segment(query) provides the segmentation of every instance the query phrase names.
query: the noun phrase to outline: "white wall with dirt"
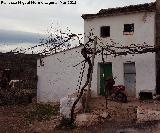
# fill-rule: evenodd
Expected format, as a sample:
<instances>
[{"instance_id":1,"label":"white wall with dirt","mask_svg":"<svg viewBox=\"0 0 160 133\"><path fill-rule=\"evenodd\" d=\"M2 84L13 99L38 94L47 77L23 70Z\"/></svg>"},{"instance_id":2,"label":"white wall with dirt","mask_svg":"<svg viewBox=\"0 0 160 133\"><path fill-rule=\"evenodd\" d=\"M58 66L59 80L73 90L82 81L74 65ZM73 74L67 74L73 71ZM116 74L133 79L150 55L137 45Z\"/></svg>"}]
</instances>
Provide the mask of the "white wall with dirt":
<instances>
[{"instance_id":1,"label":"white wall with dirt","mask_svg":"<svg viewBox=\"0 0 160 133\"><path fill-rule=\"evenodd\" d=\"M37 61L37 73L38 77L37 92L37 100L40 102L51 102L56 101L64 97L77 91L79 87L79 83L78 81L81 77L80 71L82 73L82 64L72 67L84 60L80 52L82 47L78 47L72 49L49 56L42 59L44 66L40 66L40 60ZM84 23L84 29L85 33L89 32L91 28L94 28L95 35L100 36L100 26L110 26L110 36L105 39L109 42L111 38L117 44L126 46L133 43L137 44L141 44L145 42L146 44L150 45L154 45L155 41L155 12L142 13L136 13L116 16L102 17L93 19L85 20ZM130 55L124 56L120 56L115 58L111 56L105 57L105 62L112 62L112 68L113 76L118 77L115 79L116 85L120 84L124 84L124 63L129 62L135 62L136 72L136 95L138 98L138 93L142 90L150 90L154 91L156 83L155 58L155 53L146 53L148 54L136 55L134 56ZM92 82L92 88L91 86L93 96L97 96L99 93L100 84L99 81L99 72L98 63L102 61L100 55L96 55L95 62L93 73ZM134 23L134 35L123 35L123 25L128 23ZM85 81L88 65L86 65L84 76L81 84L83 85Z\"/></svg>"},{"instance_id":2,"label":"white wall with dirt","mask_svg":"<svg viewBox=\"0 0 160 133\"><path fill-rule=\"evenodd\" d=\"M137 12L135 13L131 13L112 16L98 17L84 20L84 31L87 35L92 30L93 33L100 38L100 28L103 26L110 26L110 37L105 38L101 38L103 42L107 42L109 44L111 43L117 46L128 46L132 44L140 44L140 45L144 44L144 43L148 45L153 46L155 45L155 12ZM107 59L107 62L112 62L112 66L113 76L116 76L116 84L123 84L124 86L124 63L131 62L135 62L136 74L136 95L138 98L138 93L142 90L148 90L155 91L156 83L156 76L155 57L155 53L149 53L140 55L131 56L133 55L122 56L115 58L113 58ZM124 28L124 24L134 24L134 30L133 34L129 35L125 35L123 34ZM85 40L86 42L86 37Z\"/></svg>"}]
</instances>

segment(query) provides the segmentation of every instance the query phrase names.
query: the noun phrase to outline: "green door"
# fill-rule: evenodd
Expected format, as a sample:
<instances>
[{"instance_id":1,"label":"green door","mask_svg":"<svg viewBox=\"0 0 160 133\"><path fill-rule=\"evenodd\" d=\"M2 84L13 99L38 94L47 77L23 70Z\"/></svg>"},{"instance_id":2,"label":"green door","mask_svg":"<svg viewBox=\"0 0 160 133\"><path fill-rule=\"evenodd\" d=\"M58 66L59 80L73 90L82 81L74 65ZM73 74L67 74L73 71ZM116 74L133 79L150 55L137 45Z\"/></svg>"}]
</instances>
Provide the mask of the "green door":
<instances>
[{"instance_id":1,"label":"green door","mask_svg":"<svg viewBox=\"0 0 160 133\"><path fill-rule=\"evenodd\" d=\"M105 91L105 80L107 77L112 75L112 64L111 63L109 64L104 64L104 67L103 64L100 64L100 95L103 95L103 97L105 93L104 89Z\"/></svg>"}]
</instances>

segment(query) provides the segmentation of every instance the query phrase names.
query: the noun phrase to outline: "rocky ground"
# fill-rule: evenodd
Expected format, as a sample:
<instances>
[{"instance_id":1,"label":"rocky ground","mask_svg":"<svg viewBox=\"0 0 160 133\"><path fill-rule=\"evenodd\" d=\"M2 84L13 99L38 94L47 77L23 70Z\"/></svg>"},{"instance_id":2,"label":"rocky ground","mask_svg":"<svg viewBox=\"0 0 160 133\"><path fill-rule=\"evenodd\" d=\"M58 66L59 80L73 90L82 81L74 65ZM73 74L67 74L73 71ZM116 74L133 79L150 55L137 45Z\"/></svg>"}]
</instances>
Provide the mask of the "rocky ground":
<instances>
[{"instance_id":1,"label":"rocky ground","mask_svg":"<svg viewBox=\"0 0 160 133\"><path fill-rule=\"evenodd\" d=\"M160 126L159 121L142 122L140 123L137 122L137 107L142 107L146 109L152 109L158 111L160 111L160 102L156 100L144 101L140 101L135 99L131 99L128 103L123 103L112 101L108 101L108 108L106 111L105 105L105 101L104 97L99 97L95 98L92 98L89 105L89 112L88 114L92 117L89 117L90 121L85 123L83 121L83 125L76 128L77 129L69 130L64 129L58 130L60 129L55 129L56 125L59 123L60 119L59 115L53 115L50 120L41 121L33 121L30 123L26 120L24 116L28 111L32 110L35 105L36 104L24 105L16 105L4 106L0 106L0 133L17 133L21 132L28 133L40 133L69 132L82 133L80 132L92 133L90 132L101 133L153 133L151 132L156 133L160 132Z\"/></svg>"}]
</instances>

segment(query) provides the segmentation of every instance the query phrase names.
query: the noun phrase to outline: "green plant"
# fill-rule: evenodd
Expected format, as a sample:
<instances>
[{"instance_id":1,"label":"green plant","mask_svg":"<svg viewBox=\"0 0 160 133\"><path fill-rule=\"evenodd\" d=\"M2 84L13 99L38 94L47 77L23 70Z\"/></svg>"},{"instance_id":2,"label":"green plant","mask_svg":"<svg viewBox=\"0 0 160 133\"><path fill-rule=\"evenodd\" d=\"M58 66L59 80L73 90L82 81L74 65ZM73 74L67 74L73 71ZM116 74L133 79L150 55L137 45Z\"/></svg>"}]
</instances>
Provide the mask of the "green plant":
<instances>
[{"instance_id":1,"label":"green plant","mask_svg":"<svg viewBox=\"0 0 160 133\"><path fill-rule=\"evenodd\" d=\"M35 120L41 121L46 120L48 120L52 117L50 116L57 115L59 111L59 106L57 105L53 106L49 104L36 104L34 108L32 108L34 109L26 113L25 118L30 122L34 121Z\"/></svg>"}]
</instances>

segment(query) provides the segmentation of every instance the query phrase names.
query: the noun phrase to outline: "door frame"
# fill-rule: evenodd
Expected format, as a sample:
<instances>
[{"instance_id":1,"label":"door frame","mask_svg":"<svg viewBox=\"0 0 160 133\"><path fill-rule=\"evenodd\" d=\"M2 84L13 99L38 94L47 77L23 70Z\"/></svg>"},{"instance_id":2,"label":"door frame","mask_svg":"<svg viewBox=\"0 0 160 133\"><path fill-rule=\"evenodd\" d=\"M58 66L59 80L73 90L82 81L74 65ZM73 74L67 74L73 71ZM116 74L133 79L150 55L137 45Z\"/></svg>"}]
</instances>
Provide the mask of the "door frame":
<instances>
[{"instance_id":1,"label":"door frame","mask_svg":"<svg viewBox=\"0 0 160 133\"><path fill-rule=\"evenodd\" d=\"M125 64L134 64L134 68L135 68L135 73L133 73L133 74L135 74L135 90L134 90L134 96L131 96L131 97L136 97L136 83L137 81L136 81L136 62L133 61L128 61L123 63L123 70L124 70L123 72L123 77L124 77L124 85L125 85L125 74L127 74L127 73L125 73L125 70L124 70ZM127 92L127 88L126 88L126 85L125 87ZM128 74L130 74L128 73ZM132 74L132 73L131 73Z\"/></svg>"},{"instance_id":2,"label":"door frame","mask_svg":"<svg viewBox=\"0 0 160 133\"><path fill-rule=\"evenodd\" d=\"M97 65L98 65L97 70L97 92L98 94L96 95L100 95L100 66L101 64L102 66L103 62L98 62ZM111 64L112 66L112 62L105 62L104 64L106 65L107 64ZM113 74L113 69L112 72Z\"/></svg>"}]
</instances>

